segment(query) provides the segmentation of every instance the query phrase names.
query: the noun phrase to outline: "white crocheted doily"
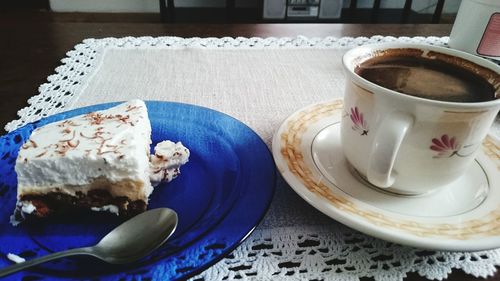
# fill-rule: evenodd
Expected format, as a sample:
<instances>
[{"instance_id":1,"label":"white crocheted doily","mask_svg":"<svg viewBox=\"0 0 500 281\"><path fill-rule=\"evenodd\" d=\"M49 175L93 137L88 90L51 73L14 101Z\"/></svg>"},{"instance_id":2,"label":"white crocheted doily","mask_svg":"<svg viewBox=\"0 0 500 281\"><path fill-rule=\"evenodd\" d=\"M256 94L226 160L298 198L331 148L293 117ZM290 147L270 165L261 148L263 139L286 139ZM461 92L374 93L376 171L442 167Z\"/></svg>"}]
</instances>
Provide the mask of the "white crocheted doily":
<instances>
[{"instance_id":1,"label":"white crocheted doily","mask_svg":"<svg viewBox=\"0 0 500 281\"><path fill-rule=\"evenodd\" d=\"M401 280L410 272L415 272L428 279L445 279L453 269L459 269L468 274L478 277L490 276L496 272L495 266L500 264L500 249L471 253L426 251L394 244L364 235L333 221L312 208L289 188L280 177L275 197L280 199L274 201L266 217L253 234L227 257L197 276L193 280L332 280L358 280L363 277L371 277L377 280ZM67 53L67 57L62 60L63 64L55 69L56 73L48 77L48 82L39 87L40 94L29 99L29 105L19 111L19 118L7 124L4 129L11 131L25 124L70 108L78 98L86 83L93 74L107 48L182 48L186 47L211 49L216 48L349 48L370 43L398 41L447 46L448 37L407 37L373 36L374 37L310 38L303 37L289 38L199 38L157 37L87 39ZM308 225L307 230L292 227L289 225ZM316 222L314 226L308 224L312 221Z\"/></svg>"}]
</instances>

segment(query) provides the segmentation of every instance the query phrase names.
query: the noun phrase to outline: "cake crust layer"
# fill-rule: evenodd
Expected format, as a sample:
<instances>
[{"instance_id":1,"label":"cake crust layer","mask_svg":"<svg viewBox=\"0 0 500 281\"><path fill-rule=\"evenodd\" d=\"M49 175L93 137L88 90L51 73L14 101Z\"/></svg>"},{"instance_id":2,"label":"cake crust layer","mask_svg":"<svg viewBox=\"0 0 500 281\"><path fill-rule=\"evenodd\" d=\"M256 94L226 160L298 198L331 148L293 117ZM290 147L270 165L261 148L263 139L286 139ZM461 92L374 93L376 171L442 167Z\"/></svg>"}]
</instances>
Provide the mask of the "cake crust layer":
<instances>
[{"instance_id":1,"label":"cake crust layer","mask_svg":"<svg viewBox=\"0 0 500 281\"><path fill-rule=\"evenodd\" d=\"M43 194L26 194L22 196L18 207L20 216L22 206L29 204L34 207L30 215L37 217L45 217L55 215L65 215L77 212L101 211L102 210L109 211L110 209L122 216L131 216L139 213L145 211L147 205L145 201L141 200L132 200L123 196L114 197L106 190L98 189L89 191L87 194L79 193L72 195L54 192Z\"/></svg>"}]
</instances>

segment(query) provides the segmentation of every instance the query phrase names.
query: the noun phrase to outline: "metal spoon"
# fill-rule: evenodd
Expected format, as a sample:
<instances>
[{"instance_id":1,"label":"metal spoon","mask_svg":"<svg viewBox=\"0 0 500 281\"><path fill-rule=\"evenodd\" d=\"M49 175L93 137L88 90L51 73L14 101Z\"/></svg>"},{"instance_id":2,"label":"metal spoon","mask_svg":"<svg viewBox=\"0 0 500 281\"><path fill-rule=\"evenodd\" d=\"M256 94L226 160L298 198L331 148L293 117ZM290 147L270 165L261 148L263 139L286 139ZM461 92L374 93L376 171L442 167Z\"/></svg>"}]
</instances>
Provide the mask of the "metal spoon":
<instances>
[{"instance_id":1,"label":"metal spoon","mask_svg":"<svg viewBox=\"0 0 500 281\"><path fill-rule=\"evenodd\" d=\"M172 234L175 230L178 222L177 214L173 210L166 208L158 208L140 214L121 224L101 239L99 243L94 246L72 249L47 255L24 262L10 266L0 270L0 277L4 276L35 265L59 258L76 255L90 255L112 264L119 264L133 262L149 254L163 244Z\"/></svg>"}]
</instances>

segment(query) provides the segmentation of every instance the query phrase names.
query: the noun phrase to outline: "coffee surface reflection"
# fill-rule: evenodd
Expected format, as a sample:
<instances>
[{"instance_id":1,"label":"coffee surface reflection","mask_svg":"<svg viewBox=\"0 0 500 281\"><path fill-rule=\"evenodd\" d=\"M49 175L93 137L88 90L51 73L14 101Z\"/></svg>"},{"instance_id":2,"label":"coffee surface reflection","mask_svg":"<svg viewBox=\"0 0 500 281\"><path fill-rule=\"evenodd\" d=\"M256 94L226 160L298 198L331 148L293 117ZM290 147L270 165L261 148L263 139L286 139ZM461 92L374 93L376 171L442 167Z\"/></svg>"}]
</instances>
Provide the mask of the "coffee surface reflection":
<instances>
[{"instance_id":1,"label":"coffee surface reflection","mask_svg":"<svg viewBox=\"0 0 500 281\"><path fill-rule=\"evenodd\" d=\"M401 56L387 56L383 55L370 58L360 64L355 70L358 75L374 83L386 88L408 95L435 100L455 102L481 102L493 100L495 97L495 88L482 77L458 66L436 59L431 59L423 57Z\"/></svg>"}]
</instances>

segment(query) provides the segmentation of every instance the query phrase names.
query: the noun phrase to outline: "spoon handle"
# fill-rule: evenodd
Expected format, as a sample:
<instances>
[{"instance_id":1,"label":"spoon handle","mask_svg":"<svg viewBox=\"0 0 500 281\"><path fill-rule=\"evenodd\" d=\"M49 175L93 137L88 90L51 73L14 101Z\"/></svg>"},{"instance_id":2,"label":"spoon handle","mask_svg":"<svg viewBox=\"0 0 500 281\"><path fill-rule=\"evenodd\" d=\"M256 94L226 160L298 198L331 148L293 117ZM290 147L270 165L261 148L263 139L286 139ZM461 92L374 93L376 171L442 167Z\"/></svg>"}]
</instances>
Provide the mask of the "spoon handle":
<instances>
[{"instance_id":1,"label":"spoon handle","mask_svg":"<svg viewBox=\"0 0 500 281\"><path fill-rule=\"evenodd\" d=\"M0 277L2 277L24 269L33 266L49 261L57 259L64 257L76 255L88 255L92 253L92 247L85 247L81 248L78 248L54 253L40 257L27 261L16 264L0 269Z\"/></svg>"}]
</instances>

